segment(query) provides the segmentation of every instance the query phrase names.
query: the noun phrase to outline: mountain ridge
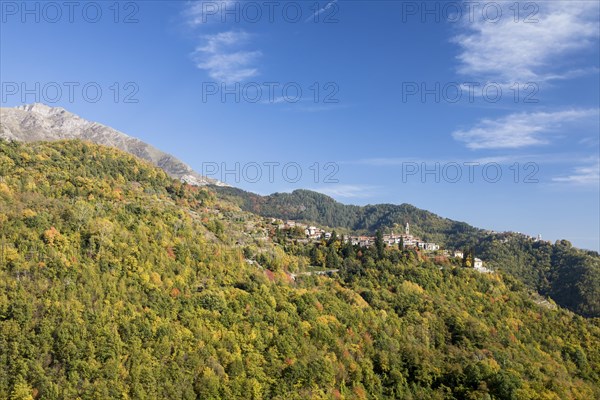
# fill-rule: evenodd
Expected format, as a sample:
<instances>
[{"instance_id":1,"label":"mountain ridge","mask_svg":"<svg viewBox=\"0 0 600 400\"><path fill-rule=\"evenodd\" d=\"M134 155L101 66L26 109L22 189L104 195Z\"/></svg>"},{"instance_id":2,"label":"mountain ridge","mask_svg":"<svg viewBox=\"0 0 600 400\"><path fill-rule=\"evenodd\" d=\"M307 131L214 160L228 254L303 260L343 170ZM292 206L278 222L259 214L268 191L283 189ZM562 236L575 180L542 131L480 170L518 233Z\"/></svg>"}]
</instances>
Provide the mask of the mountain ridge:
<instances>
[{"instance_id":1,"label":"mountain ridge","mask_svg":"<svg viewBox=\"0 0 600 400\"><path fill-rule=\"evenodd\" d=\"M4 107L0 108L0 138L25 142L40 141L51 141L67 139L79 139L120 149L150 162L164 170L172 177L193 185L200 186L210 184L218 186L227 186L222 182L203 176L195 171L189 166L172 155L162 151L149 144L103 124L86 120L60 107L53 107L40 103L35 103L11 108Z\"/></svg>"},{"instance_id":2,"label":"mountain ridge","mask_svg":"<svg viewBox=\"0 0 600 400\"><path fill-rule=\"evenodd\" d=\"M406 222L410 223L412 232L428 241L432 241L442 244L451 244L456 247L466 245L473 236L484 231L465 222L449 219L407 203L397 204L372 204L361 206L344 204L322 193L303 189L297 189L290 193L275 193L263 196L234 187L214 187L214 190L235 202L243 209L267 217L307 221L334 228L343 228L358 232L373 233L379 229L391 230L396 229L403 229Z\"/></svg>"}]
</instances>

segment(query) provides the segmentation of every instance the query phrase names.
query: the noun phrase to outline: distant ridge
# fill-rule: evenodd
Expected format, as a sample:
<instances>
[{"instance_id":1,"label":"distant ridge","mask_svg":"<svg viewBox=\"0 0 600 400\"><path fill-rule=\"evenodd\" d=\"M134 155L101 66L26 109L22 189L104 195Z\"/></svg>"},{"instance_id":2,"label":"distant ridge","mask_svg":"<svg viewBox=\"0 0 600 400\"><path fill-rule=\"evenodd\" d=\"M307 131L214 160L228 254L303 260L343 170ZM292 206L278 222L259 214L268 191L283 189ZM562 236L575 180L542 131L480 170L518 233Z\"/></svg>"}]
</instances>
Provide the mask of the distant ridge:
<instances>
[{"instance_id":1,"label":"distant ridge","mask_svg":"<svg viewBox=\"0 0 600 400\"><path fill-rule=\"evenodd\" d=\"M96 122L88 121L60 107L52 107L39 103L35 103L11 108L0 108L0 137L9 140L26 142L41 141L52 141L68 139L79 139L120 149L152 163L159 167L172 177L193 185L201 186L210 184L220 186L228 186L222 182L203 176L195 171L189 166L173 156L158 149L138 139Z\"/></svg>"},{"instance_id":2,"label":"distant ridge","mask_svg":"<svg viewBox=\"0 0 600 400\"><path fill-rule=\"evenodd\" d=\"M379 229L389 230L404 229L405 224L409 222L414 230L414 234L426 240L455 248L460 248L475 241L480 237L485 234L484 230L473 227L466 223L441 217L428 211L420 209L410 204L379 204L363 206L345 205L326 195L309 190L297 189L290 193L275 193L267 196L263 196L232 187L214 189L219 193L237 204L244 210L267 217L311 222L330 227L347 229L355 232L372 233Z\"/></svg>"}]
</instances>

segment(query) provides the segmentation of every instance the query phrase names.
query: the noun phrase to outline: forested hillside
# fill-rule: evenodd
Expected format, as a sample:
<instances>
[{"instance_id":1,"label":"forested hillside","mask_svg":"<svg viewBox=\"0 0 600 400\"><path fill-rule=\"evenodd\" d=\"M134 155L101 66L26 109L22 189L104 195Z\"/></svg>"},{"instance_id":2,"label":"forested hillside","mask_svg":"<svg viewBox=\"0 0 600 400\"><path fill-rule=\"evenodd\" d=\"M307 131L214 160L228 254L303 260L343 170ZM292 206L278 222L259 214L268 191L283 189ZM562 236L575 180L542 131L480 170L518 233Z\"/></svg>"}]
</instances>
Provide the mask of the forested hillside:
<instances>
[{"instance_id":1,"label":"forested hillside","mask_svg":"<svg viewBox=\"0 0 600 400\"><path fill-rule=\"evenodd\" d=\"M517 234L497 234L475 228L465 223L446 219L408 204L397 205L385 204L361 206L344 205L325 195L307 190L296 190L291 193L277 193L267 196L262 196L229 187L214 187L215 191L246 210L265 216L286 219L302 220L332 227L372 233L380 229L401 229L406 222L411 223L411 232L427 241L432 241L451 249L474 249L477 257L484 259L489 267L509 273L543 295L552 297L557 303L582 315L590 317L600 317L600 256L597 252L580 250L572 247L567 241L560 241L553 245L547 242L535 242L525 236Z\"/></svg>"},{"instance_id":2,"label":"forested hillside","mask_svg":"<svg viewBox=\"0 0 600 400\"><path fill-rule=\"evenodd\" d=\"M521 280L530 287L536 290L543 295L549 296L559 304L582 315L590 317L600 317L600 257L597 252L583 250L575 248L566 240L558 241L554 244L547 242L535 242L514 234L488 235L478 240L476 247L476 252L487 261L490 267L507 272Z\"/></svg>"},{"instance_id":3,"label":"forested hillside","mask_svg":"<svg viewBox=\"0 0 600 400\"><path fill-rule=\"evenodd\" d=\"M281 244L271 241L270 223L220 198L210 189L187 186L171 179L161 170L120 151L77 141L23 144L0 142L0 399L361 399L600 399L600 322L539 301L521 281L504 274L482 274L449 263L426 258L417 253L378 248L363 250L345 246L335 238L305 248L301 243ZM314 256L328 267L336 263L341 271L331 276L300 275L294 280L288 272L309 271Z\"/></svg>"},{"instance_id":4,"label":"forested hillside","mask_svg":"<svg viewBox=\"0 0 600 400\"><path fill-rule=\"evenodd\" d=\"M407 204L396 205L388 204L369 205L365 206L345 205L336 201L332 198L317 192L306 190L296 190L291 193L277 193L267 196L262 196L231 187L211 187L218 193L236 203L244 210L268 217L306 221L337 228L341 227L354 231L374 232L379 229L392 228L396 225L401 230L408 221L412 227L412 233L426 240L442 244L464 245L474 238L480 230L465 223L440 217L432 213Z\"/></svg>"}]
</instances>

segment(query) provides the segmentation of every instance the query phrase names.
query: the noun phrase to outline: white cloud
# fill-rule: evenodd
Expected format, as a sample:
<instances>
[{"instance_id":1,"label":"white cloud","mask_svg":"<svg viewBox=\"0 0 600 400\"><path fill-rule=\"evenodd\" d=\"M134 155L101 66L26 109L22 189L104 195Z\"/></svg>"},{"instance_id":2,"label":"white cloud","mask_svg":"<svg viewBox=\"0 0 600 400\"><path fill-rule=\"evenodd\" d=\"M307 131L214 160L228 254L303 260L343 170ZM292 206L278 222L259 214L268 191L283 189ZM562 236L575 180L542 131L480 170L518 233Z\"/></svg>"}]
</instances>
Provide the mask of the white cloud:
<instances>
[{"instance_id":1,"label":"white cloud","mask_svg":"<svg viewBox=\"0 0 600 400\"><path fill-rule=\"evenodd\" d=\"M206 71L211 78L226 83L233 83L243 81L259 74L257 61L262 55L261 51L248 48L252 38L250 34L242 30L233 30L228 27L233 19L223 20L226 15L225 10L232 10L240 7L240 1L232 0L221 0L213 1L200 0L184 2L183 17L188 25L194 30L203 30L209 23L213 28L221 24L226 30L212 34L201 34L200 43L192 54L192 58L198 68Z\"/></svg>"},{"instance_id":2,"label":"white cloud","mask_svg":"<svg viewBox=\"0 0 600 400\"><path fill-rule=\"evenodd\" d=\"M210 77L217 80L229 83L242 81L258 74L258 69L255 65L256 60L263 54L259 51L248 51L238 49L243 45L247 43L250 37L248 33L241 31L228 31L219 33L212 35L204 35L202 44L196 48L193 57L197 67L207 71Z\"/></svg>"},{"instance_id":3,"label":"white cloud","mask_svg":"<svg viewBox=\"0 0 600 400\"><path fill-rule=\"evenodd\" d=\"M413 157L408 157L404 158L400 157L381 157L379 158L372 158L360 159L349 161L342 162L345 164L354 165L363 165L377 167L400 166L406 163L425 162L427 160Z\"/></svg>"},{"instance_id":4,"label":"white cloud","mask_svg":"<svg viewBox=\"0 0 600 400\"><path fill-rule=\"evenodd\" d=\"M202 47L198 47L196 51L200 51L210 53L215 53L219 52L223 48L229 46L240 45L248 42L250 35L243 31L226 31L228 32L223 32L212 35L207 35L203 36L206 42Z\"/></svg>"},{"instance_id":5,"label":"white cloud","mask_svg":"<svg viewBox=\"0 0 600 400\"><path fill-rule=\"evenodd\" d=\"M217 1L213 0L209 1L205 0L198 0L196 1L189 1L185 3L184 16L190 26L195 27L213 22L222 22L222 20L225 15L223 11L234 9L234 7L239 7L239 0L219 0Z\"/></svg>"},{"instance_id":6,"label":"white cloud","mask_svg":"<svg viewBox=\"0 0 600 400\"><path fill-rule=\"evenodd\" d=\"M269 105L276 104L282 104L286 103L288 104L292 101L282 96L278 96L273 98L268 98L259 102L262 104L271 104Z\"/></svg>"},{"instance_id":7,"label":"white cloud","mask_svg":"<svg viewBox=\"0 0 600 400\"><path fill-rule=\"evenodd\" d=\"M568 175L556 177L552 179L555 182L572 184L584 186L591 186L600 187L600 163L597 159L596 162L588 165L576 167L572 173Z\"/></svg>"},{"instance_id":8,"label":"white cloud","mask_svg":"<svg viewBox=\"0 0 600 400\"><path fill-rule=\"evenodd\" d=\"M598 132L595 132L595 135L581 139L578 143L587 147L591 147L598 148L600 145L600 139L598 136Z\"/></svg>"},{"instance_id":9,"label":"white cloud","mask_svg":"<svg viewBox=\"0 0 600 400\"><path fill-rule=\"evenodd\" d=\"M290 103L290 110L309 113L313 113L326 112L345 109L350 107L352 105L346 104L321 104L303 105L299 102L297 103Z\"/></svg>"},{"instance_id":10,"label":"white cloud","mask_svg":"<svg viewBox=\"0 0 600 400\"><path fill-rule=\"evenodd\" d=\"M495 120L491 119L482 119L471 129L454 131L452 135L455 139L464 142L468 148L477 149L520 148L528 146L548 144L550 140L549 134L557 131L569 124L598 117L598 110L566 110L554 112L515 113Z\"/></svg>"},{"instance_id":11,"label":"white cloud","mask_svg":"<svg viewBox=\"0 0 600 400\"><path fill-rule=\"evenodd\" d=\"M523 10L523 3L502 3L502 17L495 23L481 19L471 22L464 22L463 27L467 32L452 38L461 47L459 72L479 80L496 81L507 84L514 82L540 82L555 79L566 79L582 73L588 73L597 69L579 69L564 62L566 58L577 51L593 47L599 37L598 2L592 1L540 1L531 4L539 7L539 12L530 17L539 22L527 23L523 21L533 9ZM514 4L522 9L517 23L514 19Z\"/></svg>"},{"instance_id":12,"label":"white cloud","mask_svg":"<svg viewBox=\"0 0 600 400\"><path fill-rule=\"evenodd\" d=\"M329 2L328 2L325 6L314 12L312 15L305 19L305 22L308 22L315 21L315 17L316 17L333 7L334 7L337 2L337 0L333 0Z\"/></svg>"},{"instance_id":13,"label":"white cloud","mask_svg":"<svg viewBox=\"0 0 600 400\"><path fill-rule=\"evenodd\" d=\"M332 197L353 198L364 198L371 197L375 194L374 192L378 187L367 185L360 185L340 184L338 185L329 185L317 188L309 189Z\"/></svg>"}]
</instances>

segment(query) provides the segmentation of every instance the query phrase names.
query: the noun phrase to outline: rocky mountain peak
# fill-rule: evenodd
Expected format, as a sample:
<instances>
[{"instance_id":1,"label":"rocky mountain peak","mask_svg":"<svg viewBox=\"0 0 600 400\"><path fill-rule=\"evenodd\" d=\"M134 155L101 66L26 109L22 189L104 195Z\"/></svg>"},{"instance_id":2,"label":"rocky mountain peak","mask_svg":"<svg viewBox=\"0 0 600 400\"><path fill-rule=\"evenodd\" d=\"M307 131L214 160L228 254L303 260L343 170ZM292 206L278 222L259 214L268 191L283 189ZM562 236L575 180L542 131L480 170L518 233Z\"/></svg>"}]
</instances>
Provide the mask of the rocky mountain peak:
<instances>
[{"instance_id":1,"label":"rocky mountain peak","mask_svg":"<svg viewBox=\"0 0 600 400\"><path fill-rule=\"evenodd\" d=\"M189 166L173 156L162 151L138 139L96 122L88 121L60 107L53 107L40 103L34 103L11 108L0 108L0 139L28 142L37 141L50 141L70 139L80 139L107 146L115 147L148 161L163 169L171 176L193 185L202 185L213 184L221 186L228 186L223 183L203 176L195 171Z\"/></svg>"},{"instance_id":2,"label":"rocky mountain peak","mask_svg":"<svg viewBox=\"0 0 600 400\"><path fill-rule=\"evenodd\" d=\"M15 107L15 109L38 114L46 116L50 115L66 113L66 109L59 107L52 107L42 103L34 103L32 104L28 104Z\"/></svg>"}]
</instances>

